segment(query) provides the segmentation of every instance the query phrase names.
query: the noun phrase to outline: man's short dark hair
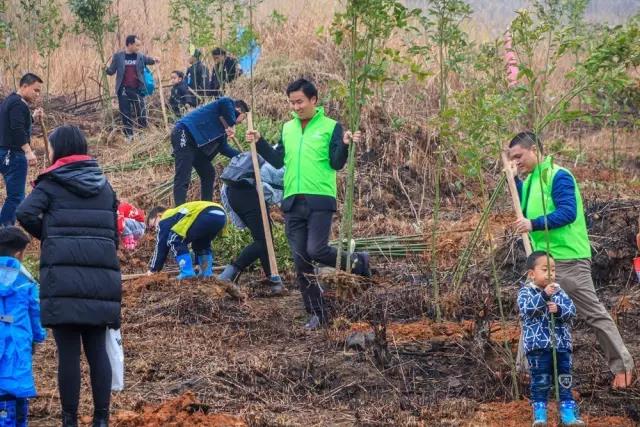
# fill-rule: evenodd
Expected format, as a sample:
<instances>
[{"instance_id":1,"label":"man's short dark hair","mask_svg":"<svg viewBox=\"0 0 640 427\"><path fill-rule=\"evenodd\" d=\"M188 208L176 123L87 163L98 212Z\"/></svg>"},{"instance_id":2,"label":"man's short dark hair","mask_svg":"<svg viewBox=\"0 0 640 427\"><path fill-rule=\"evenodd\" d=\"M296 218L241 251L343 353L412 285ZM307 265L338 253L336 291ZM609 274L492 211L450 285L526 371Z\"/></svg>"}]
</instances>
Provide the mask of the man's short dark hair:
<instances>
[{"instance_id":1,"label":"man's short dark hair","mask_svg":"<svg viewBox=\"0 0 640 427\"><path fill-rule=\"evenodd\" d=\"M172 70L172 74L176 74L176 76L182 79L184 79L184 74L183 72L178 70L174 70L173 72Z\"/></svg>"},{"instance_id":2,"label":"man's short dark hair","mask_svg":"<svg viewBox=\"0 0 640 427\"><path fill-rule=\"evenodd\" d=\"M50 136L49 139L53 152L52 162L54 162L61 158L76 155L86 155L88 152L88 147L86 139L82 131L78 127L71 125L64 125L55 129Z\"/></svg>"},{"instance_id":3,"label":"man's short dark hair","mask_svg":"<svg viewBox=\"0 0 640 427\"><path fill-rule=\"evenodd\" d=\"M149 212L147 216L146 223L147 228L150 228L150 225L151 221L160 215L168 209L163 206L157 206L152 208Z\"/></svg>"},{"instance_id":4,"label":"man's short dark hair","mask_svg":"<svg viewBox=\"0 0 640 427\"><path fill-rule=\"evenodd\" d=\"M212 49L212 55L215 56L226 56L227 54L227 52L223 49L219 47Z\"/></svg>"},{"instance_id":5,"label":"man's short dark hair","mask_svg":"<svg viewBox=\"0 0 640 427\"><path fill-rule=\"evenodd\" d=\"M536 146L542 151L543 146L540 140L534 132L528 131L518 133L509 144L509 148L512 148L516 146L520 146L526 149L530 149L535 146Z\"/></svg>"},{"instance_id":6,"label":"man's short dark hair","mask_svg":"<svg viewBox=\"0 0 640 427\"><path fill-rule=\"evenodd\" d=\"M526 262L526 266L528 270L532 270L534 269L538 259L542 258L543 257L547 257L553 259L551 255L544 251L533 251L528 257Z\"/></svg>"},{"instance_id":7,"label":"man's short dark hair","mask_svg":"<svg viewBox=\"0 0 640 427\"><path fill-rule=\"evenodd\" d=\"M137 36L135 35L128 35L125 40L125 45L128 46L132 45L136 43Z\"/></svg>"},{"instance_id":8,"label":"man's short dark hair","mask_svg":"<svg viewBox=\"0 0 640 427\"><path fill-rule=\"evenodd\" d=\"M287 97L293 92L302 91L308 99L314 98L318 99L318 93L317 89L314 84L309 81L305 79L301 78L289 84L286 90Z\"/></svg>"},{"instance_id":9,"label":"man's short dark hair","mask_svg":"<svg viewBox=\"0 0 640 427\"><path fill-rule=\"evenodd\" d=\"M25 86L30 86L37 82L39 83L43 83L43 81L40 77L35 74L31 73L25 73L21 78L19 84L20 87Z\"/></svg>"},{"instance_id":10,"label":"man's short dark hair","mask_svg":"<svg viewBox=\"0 0 640 427\"><path fill-rule=\"evenodd\" d=\"M248 105L245 101L237 99L234 102L236 109L239 109L242 113L246 113L250 111L250 109Z\"/></svg>"},{"instance_id":11,"label":"man's short dark hair","mask_svg":"<svg viewBox=\"0 0 640 427\"><path fill-rule=\"evenodd\" d=\"M0 227L0 256L13 257L19 252L26 248L30 241L29 237L19 228L14 226Z\"/></svg>"}]
</instances>

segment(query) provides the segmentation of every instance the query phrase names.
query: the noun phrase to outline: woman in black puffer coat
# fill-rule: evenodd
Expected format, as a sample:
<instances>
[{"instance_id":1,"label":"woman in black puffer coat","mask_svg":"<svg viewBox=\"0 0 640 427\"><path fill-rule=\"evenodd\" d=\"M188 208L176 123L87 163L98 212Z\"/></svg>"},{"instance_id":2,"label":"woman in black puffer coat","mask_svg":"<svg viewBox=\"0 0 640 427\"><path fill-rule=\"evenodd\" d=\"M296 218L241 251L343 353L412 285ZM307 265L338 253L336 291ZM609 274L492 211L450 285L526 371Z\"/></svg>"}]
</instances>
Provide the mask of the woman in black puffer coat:
<instances>
[{"instance_id":1,"label":"woman in black puffer coat","mask_svg":"<svg viewBox=\"0 0 640 427\"><path fill-rule=\"evenodd\" d=\"M52 328L58 351L58 384L62 406L64 426L76 426L81 377L80 370L81 342L89 363L94 405L94 427L108 426L111 380L111 369L105 345L107 327L116 328L120 327L121 279L117 249L117 201L115 193L95 160L87 155L87 142L81 131L75 126L63 126L56 129L49 138L52 165L37 177L35 188L18 208L17 217L24 229L41 241L40 276L41 318L44 326Z\"/></svg>"}]
</instances>

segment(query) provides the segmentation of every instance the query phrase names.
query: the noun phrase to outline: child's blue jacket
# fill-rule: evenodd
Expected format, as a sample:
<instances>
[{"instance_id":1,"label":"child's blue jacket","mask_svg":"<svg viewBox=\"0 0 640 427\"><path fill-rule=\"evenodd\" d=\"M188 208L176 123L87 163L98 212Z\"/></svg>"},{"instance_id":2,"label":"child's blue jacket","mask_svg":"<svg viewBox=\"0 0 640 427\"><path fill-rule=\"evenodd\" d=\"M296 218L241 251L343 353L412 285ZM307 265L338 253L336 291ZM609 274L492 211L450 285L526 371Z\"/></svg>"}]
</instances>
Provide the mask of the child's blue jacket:
<instances>
[{"instance_id":1,"label":"child's blue jacket","mask_svg":"<svg viewBox=\"0 0 640 427\"><path fill-rule=\"evenodd\" d=\"M36 393L32 369L32 346L34 342L43 342L46 337L46 333L41 324L40 318L39 285L17 259L10 257L0 257L0 395L9 395L19 398L35 397Z\"/></svg>"},{"instance_id":2,"label":"child's blue jacket","mask_svg":"<svg viewBox=\"0 0 640 427\"><path fill-rule=\"evenodd\" d=\"M558 307L558 311L555 315L555 324L556 350L561 351L572 351L571 324L576 315L576 309L574 303L562 289L550 297L541 289L530 282L526 282L519 291L517 301L522 321L524 348L526 353L536 350L552 348L550 313L547 307L547 302L554 302Z\"/></svg>"}]
</instances>

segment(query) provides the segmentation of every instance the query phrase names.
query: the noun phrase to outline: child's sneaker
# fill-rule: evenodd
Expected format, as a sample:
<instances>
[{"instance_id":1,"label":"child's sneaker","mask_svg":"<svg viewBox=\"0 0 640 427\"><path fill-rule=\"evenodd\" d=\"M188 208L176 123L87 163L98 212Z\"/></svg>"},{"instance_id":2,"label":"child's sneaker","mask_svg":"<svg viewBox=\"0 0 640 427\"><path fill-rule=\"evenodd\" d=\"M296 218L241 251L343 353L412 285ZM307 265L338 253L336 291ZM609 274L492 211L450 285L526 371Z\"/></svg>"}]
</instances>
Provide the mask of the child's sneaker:
<instances>
[{"instance_id":1,"label":"child's sneaker","mask_svg":"<svg viewBox=\"0 0 640 427\"><path fill-rule=\"evenodd\" d=\"M586 424L578 417L577 410L577 406L574 401L561 401L559 407L561 426L571 426L573 427L578 426L585 426Z\"/></svg>"},{"instance_id":2,"label":"child's sneaker","mask_svg":"<svg viewBox=\"0 0 640 427\"><path fill-rule=\"evenodd\" d=\"M533 410L533 419L532 427L547 427L547 406L546 402L535 402L532 404Z\"/></svg>"}]
</instances>

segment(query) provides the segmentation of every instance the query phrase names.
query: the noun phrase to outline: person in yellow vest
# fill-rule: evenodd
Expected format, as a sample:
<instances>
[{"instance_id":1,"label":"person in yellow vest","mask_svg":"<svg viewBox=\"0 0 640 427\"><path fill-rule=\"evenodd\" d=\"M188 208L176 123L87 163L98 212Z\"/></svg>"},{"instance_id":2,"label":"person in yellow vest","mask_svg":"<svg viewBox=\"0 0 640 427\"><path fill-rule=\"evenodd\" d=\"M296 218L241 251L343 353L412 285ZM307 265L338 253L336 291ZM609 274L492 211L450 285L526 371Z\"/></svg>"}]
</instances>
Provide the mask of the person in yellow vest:
<instances>
[{"instance_id":1,"label":"person in yellow vest","mask_svg":"<svg viewBox=\"0 0 640 427\"><path fill-rule=\"evenodd\" d=\"M542 157L542 144L533 132L522 132L515 136L509 144L509 157L516 164L518 176L525 179L516 181L518 187L524 218L515 222L515 228L518 233L528 233L534 251L546 251L555 259L557 280L563 289L575 303L578 316L582 317L591 328L595 329L598 341L605 354L611 371L614 375L613 388L625 388L631 385L634 362L612 318L597 296L591 274L591 248L589 240L581 195L576 180L570 171L554 163L550 156Z\"/></svg>"},{"instance_id":2,"label":"person in yellow vest","mask_svg":"<svg viewBox=\"0 0 640 427\"><path fill-rule=\"evenodd\" d=\"M213 256L210 243L224 230L227 221L225 212L222 206L213 202L201 201L195 201L182 204L172 209L166 209L162 207L156 207L151 210L147 219L147 228L157 230L156 246L150 264L149 275L162 270L167 256L170 250L174 254L180 270L177 280L192 278L196 276L189 248L189 244L196 254L201 277L213 277Z\"/></svg>"},{"instance_id":3,"label":"person in yellow vest","mask_svg":"<svg viewBox=\"0 0 640 427\"><path fill-rule=\"evenodd\" d=\"M293 119L284 124L280 143L274 148L256 131L247 133L247 141L255 143L259 154L268 162L276 168L286 167L284 178L284 197L281 208L285 214L285 229L294 260L297 279L305 308L310 317L304 328L315 329L328 323L328 317L320 284L310 278L314 272L313 262L328 266L336 267L337 251L328 245L333 216L336 210L337 173L346 163L349 144L361 142L361 132L343 132L342 126L334 120L326 116L322 107L318 107L318 91L312 83L300 78L289 85L286 92L293 112ZM368 253L354 253L349 261L345 255L341 261L343 269L350 261L354 274L370 276Z\"/></svg>"}]
</instances>

